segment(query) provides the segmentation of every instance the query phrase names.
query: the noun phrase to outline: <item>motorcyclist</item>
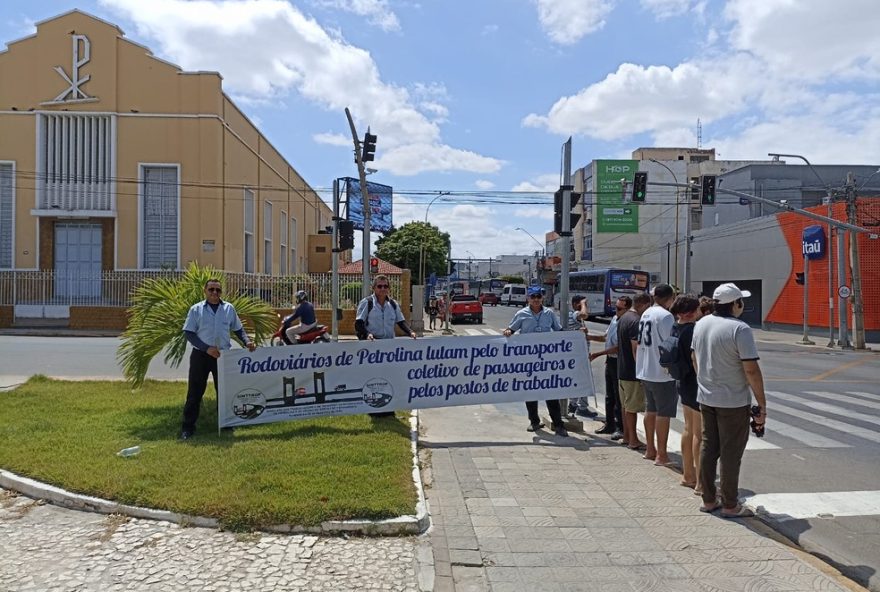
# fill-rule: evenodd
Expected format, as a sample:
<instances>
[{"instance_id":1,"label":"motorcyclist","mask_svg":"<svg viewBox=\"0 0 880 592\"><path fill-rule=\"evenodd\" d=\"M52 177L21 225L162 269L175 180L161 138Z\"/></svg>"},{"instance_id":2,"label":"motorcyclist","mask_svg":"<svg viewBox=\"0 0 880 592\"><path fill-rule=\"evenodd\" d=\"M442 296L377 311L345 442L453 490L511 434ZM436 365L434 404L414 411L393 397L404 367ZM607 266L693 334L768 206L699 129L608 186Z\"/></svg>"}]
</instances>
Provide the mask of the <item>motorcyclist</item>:
<instances>
[{"instance_id":1,"label":"motorcyclist","mask_svg":"<svg viewBox=\"0 0 880 592\"><path fill-rule=\"evenodd\" d=\"M317 326L316 314L312 305L308 300L307 293L303 290L298 290L295 295L296 305L292 314L285 318L283 324L283 331L289 343L295 343L298 335L305 333L313 329ZM293 321L299 319L298 325L292 325Z\"/></svg>"}]
</instances>

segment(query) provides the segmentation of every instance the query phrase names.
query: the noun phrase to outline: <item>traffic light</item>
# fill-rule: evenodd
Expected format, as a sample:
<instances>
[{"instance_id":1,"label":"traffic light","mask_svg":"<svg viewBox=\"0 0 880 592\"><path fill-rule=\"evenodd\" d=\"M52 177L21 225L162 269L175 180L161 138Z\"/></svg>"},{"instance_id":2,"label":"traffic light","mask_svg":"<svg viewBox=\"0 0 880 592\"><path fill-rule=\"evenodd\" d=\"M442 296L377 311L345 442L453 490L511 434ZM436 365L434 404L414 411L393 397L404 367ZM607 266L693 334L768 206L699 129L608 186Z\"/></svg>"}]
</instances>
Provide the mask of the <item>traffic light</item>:
<instances>
[{"instance_id":1,"label":"traffic light","mask_svg":"<svg viewBox=\"0 0 880 592\"><path fill-rule=\"evenodd\" d=\"M715 205L716 195L716 175L703 175L701 178L701 205Z\"/></svg>"},{"instance_id":2,"label":"traffic light","mask_svg":"<svg viewBox=\"0 0 880 592\"><path fill-rule=\"evenodd\" d=\"M554 231L558 234L563 234L563 192L567 189L571 190L571 186L562 186L554 195ZM570 223L569 230L572 230L577 224L581 217L580 213L573 213L569 210L569 219ZM570 193L570 206L573 208L580 201L582 194L573 192Z\"/></svg>"},{"instance_id":3,"label":"traffic light","mask_svg":"<svg viewBox=\"0 0 880 592\"><path fill-rule=\"evenodd\" d=\"M634 172L633 185L631 197L631 202L646 202L648 172Z\"/></svg>"},{"instance_id":4,"label":"traffic light","mask_svg":"<svg viewBox=\"0 0 880 592\"><path fill-rule=\"evenodd\" d=\"M796 284L800 285L804 285L805 284L805 280L804 273L802 272L796 272L795 275L795 280Z\"/></svg>"},{"instance_id":5,"label":"traffic light","mask_svg":"<svg viewBox=\"0 0 880 592\"><path fill-rule=\"evenodd\" d=\"M369 131L364 134L364 139L362 143L362 153L361 160L362 162L373 161L375 156L377 136L372 134Z\"/></svg>"},{"instance_id":6,"label":"traffic light","mask_svg":"<svg viewBox=\"0 0 880 592\"><path fill-rule=\"evenodd\" d=\"M370 273L375 274L379 273L379 259L375 257L371 257L373 258L370 258Z\"/></svg>"},{"instance_id":7,"label":"traffic light","mask_svg":"<svg viewBox=\"0 0 880 592\"><path fill-rule=\"evenodd\" d=\"M354 248L354 223L349 220L340 220L338 223L338 247L340 251L350 250Z\"/></svg>"}]
</instances>

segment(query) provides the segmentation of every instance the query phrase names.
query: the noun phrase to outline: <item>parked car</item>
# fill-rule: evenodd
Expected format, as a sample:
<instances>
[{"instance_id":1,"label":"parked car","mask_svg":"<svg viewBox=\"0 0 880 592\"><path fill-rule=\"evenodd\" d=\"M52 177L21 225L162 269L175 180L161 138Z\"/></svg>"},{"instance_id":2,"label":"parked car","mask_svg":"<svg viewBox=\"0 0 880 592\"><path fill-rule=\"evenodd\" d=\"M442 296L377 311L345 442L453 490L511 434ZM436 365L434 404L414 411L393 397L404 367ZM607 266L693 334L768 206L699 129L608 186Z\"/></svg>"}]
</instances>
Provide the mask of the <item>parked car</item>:
<instances>
[{"instance_id":1,"label":"parked car","mask_svg":"<svg viewBox=\"0 0 880 592\"><path fill-rule=\"evenodd\" d=\"M458 321L469 320L482 325L483 317L482 305L474 295L458 294L453 296L450 305L449 313L451 322L454 323Z\"/></svg>"},{"instance_id":2,"label":"parked car","mask_svg":"<svg viewBox=\"0 0 880 592\"><path fill-rule=\"evenodd\" d=\"M500 302L504 305L511 306L509 305L525 306L528 302L526 291L527 286L523 284L507 284L503 287Z\"/></svg>"},{"instance_id":3,"label":"parked car","mask_svg":"<svg viewBox=\"0 0 880 592\"><path fill-rule=\"evenodd\" d=\"M479 301L484 305L488 305L497 306L499 301L499 297L495 294L490 292L480 294Z\"/></svg>"}]
</instances>

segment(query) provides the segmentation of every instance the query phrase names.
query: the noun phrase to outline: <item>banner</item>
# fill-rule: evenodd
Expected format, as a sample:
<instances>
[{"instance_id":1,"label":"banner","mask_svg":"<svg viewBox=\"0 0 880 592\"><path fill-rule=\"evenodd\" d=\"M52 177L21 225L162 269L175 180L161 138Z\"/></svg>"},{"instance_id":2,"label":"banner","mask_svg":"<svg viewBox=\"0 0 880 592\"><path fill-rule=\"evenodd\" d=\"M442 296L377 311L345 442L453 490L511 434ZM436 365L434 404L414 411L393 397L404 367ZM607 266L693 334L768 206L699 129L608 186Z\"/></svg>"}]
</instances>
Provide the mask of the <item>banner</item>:
<instances>
[{"instance_id":1,"label":"banner","mask_svg":"<svg viewBox=\"0 0 880 592\"><path fill-rule=\"evenodd\" d=\"M392 227L392 207L393 187L367 181L367 187L370 203L370 223L371 231L378 232L389 232ZM359 180L352 178L344 178L347 197L348 219L352 221L355 229L363 230L364 222L363 200Z\"/></svg>"},{"instance_id":2,"label":"banner","mask_svg":"<svg viewBox=\"0 0 880 592\"><path fill-rule=\"evenodd\" d=\"M469 336L434 339L397 339L259 348L253 352L238 349L224 352L219 361L219 427L248 425L332 415L344 415L422 408L578 397L594 394L584 333L564 331L517 335L511 337Z\"/></svg>"},{"instance_id":3,"label":"banner","mask_svg":"<svg viewBox=\"0 0 880 592\"><path fill-rule=\"evenodd\" d=\"M625 202L622 197L621 178L632 182L634 174L638 169L639 161L635 160L596 160L595 165L597 208L597 232L630 233L638 233L639 229L638 212L638 206L630 202Z\"/></svg>"}]
</instances>

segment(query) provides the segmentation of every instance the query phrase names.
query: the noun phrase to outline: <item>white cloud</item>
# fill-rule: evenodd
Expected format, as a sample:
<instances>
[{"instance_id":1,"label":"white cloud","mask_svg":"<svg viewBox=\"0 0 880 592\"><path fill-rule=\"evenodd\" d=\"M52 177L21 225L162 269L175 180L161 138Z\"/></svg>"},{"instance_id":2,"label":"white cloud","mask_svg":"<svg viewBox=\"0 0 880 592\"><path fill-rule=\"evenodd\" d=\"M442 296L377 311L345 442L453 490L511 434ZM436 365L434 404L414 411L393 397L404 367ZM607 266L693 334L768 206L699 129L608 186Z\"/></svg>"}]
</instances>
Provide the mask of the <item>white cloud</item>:
<instances>
[{"instance_id":1,"label":"white cloud","mask_svg":"<svg viewBox=\"0 0 880 592\"><path fill-rule=\"evenodd\" d=\"M521 182L512 187L511 191L522 192L554 192L560 188L560 175L557 173L551 173L549 174L543 174L530 180Z\"/></svg>"},{"instance_id":2,"label":"white cloud","mask_svg":"<svg viewBox=\"0 0 880 592\"><path fill-rule=\"evenodd\" d=\"M750 52L759 57L768 65L773 75L816 81L832 76L877 78L880 74L880 13L876 0L840 0L833 2L801 2L790 0L729 0L723 12L733 23L730 40L733 49Z\"/></svg>"},{"instance_id":3,"label":"white cloud","mask_svg":"<svg viewBox=\"0 0 880 592\"><path fill-rule=\"evenodd\" d=\"M495 184L488 180L480 179L475 182L475 186L479 189L484 190L488 190L494 188Z\"/></svg>"},{"instance_id":4,"label":"white cloud","mask_svg":"<svg viewBox=\"0 0 880 592\"><path fill-rule=\"evenodd\" d=\"M514 210L514 216L529 219L539 219L552 220L554 216L553 207L549 204L542 206L536 206L520 207Z\"/></svg>"},{"instance_id":5,"label":"white cloud","mask_svg":"<svg viewBox=\"0 0 880 592\"><path fill-rule=\"evenodd\" d=\"M354 151L354 146L351 137L341 134L326 132L328 133L320 133L312 135L314 142L321 144L337 146L350 146Z\"/></svg>"},{"instance_id":6,"label":"white cloud","mask_svg":"<svg viewBox=\"0 0 880 592\"><path fill-rule=\"evenodd\" d=\"M605 23L605 18L611 11L614 5L613 0L533 0L537 8L540 24L552 41L561 45L570 45L575 43L585 36L602 28Z\"/></svg>"},{"instance_id":7,"label":"white cloud","mask_svg":"<svg viewBox=\"0 0 880 592\"><path fill-rule=\"evenodd\" d=\"M691 0L639 0L642 8L653 13L657 19L664 19L682 15L689 11L691 7Z\"/></svg>"},{"instance_id":8,"label":"white cloud","mask_svg":"<svg viewBox=\"0 0 880 592\"><path fill-rule=\"evenodd\" d=\"M316 0L316 4L323 7L341 10L363 16L368 17L368 22L386 31L396 31L400 30L400 25L399 20L395 13L390 9L386 0Z\"/></svg>"},{"instance_id":9,"label":"white cloud","mask_svg":"<svg viewBox=\"0 0 880 592\"><path fill-rule=\"evenodd\" d=\"M499 26L496 24L490 24L485 26L484 25L480 35L487 36L493 35L499 31Z\"/></svg>"},{"instance_id":10,"label":"white cloud","mask_svg":"<svg viewBox=\"0 0 880 592\"><path fill-rule=\"evenodd\" d=\"M216 70L222 72L225 87L230 94L255 100L279 100L293 91L326 110L340 113L349 106L357 121L370 123L373 132L379 136L388 169L404 175L413 175L426 171L452 171L495 172L502 166L502 161L466 150L449 147L442 143L438 124L420 112L407 89L383 82L376 65L369 53L328 32L285 0L264 0L257 2L242 0L152 0L147 11L139 0L100 0L101 4L133 21L139 35L155 41L159 46L157 51L188 70ZM440 85L418 85L413 92L421 96L443 97L446 90ZM358 93L339 93L339 80L345 80L348 87L360 89ZM428 107L436 115L442 105Z\"/></svg>"},{"instance_id":11,"label":"white cloud","mask_svg":"<svg viewBox=\"0 0 880 592\"><path fill-rule=\"evenodd\" d=\"M544 127L557 134L581 134L607 140L624 138L638 133L651 132L692 125L698 117L708 122L743 111L747 107L749 99L758 95L762 89L760 63L744 54L721 59L686 62L672 68L665 66L643 66L625 63L603 80L584 89L575 95L559 99L546 115L529 114L523 121L525 126Z\"/></svg>"}]
</instances>

